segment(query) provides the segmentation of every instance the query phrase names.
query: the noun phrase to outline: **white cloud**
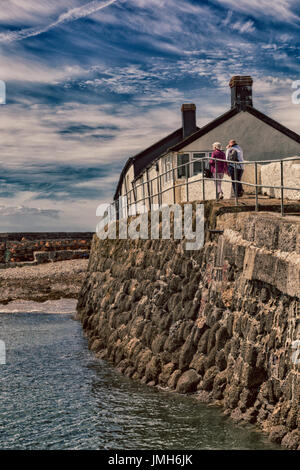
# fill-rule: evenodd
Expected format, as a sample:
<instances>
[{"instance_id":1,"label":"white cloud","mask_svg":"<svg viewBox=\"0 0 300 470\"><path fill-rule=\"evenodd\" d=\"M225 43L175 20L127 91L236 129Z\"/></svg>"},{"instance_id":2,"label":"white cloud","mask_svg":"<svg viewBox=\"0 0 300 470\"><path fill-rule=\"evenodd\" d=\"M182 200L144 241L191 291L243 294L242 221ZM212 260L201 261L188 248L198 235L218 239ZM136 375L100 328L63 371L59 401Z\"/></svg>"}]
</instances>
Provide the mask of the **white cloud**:
<instances>
[{"instance_id":1,"label":"white cloud","mask_svg":"<svg viewBox=\"0 0 300 470\"><path fill-rule=\"evenodd\" d=\"M292 130L298 133L300 132L299 121L299 105L292 105L292 89L291 87L293 80L288 78L284 79L268 75L264 77L254 77L254 81L253 90L255 102L254 103L256 107L271 117Z\"/></svg>"},{"instance_id":2,"label":"white cloud","mask_svg":"<svg viewBox=\"0 0 300 470\"><path fill-rule=\"evenodd\" d=\"M58 162L89 165L93 164L106 165L112 162L119 162L142 149L147 145L167 134L180 126L180 103L178 103L178 110L161 108L137 112L136 106L130 105L120 105L117 113L113 115L113 108L104 106L73 103L55 107L55 113L52 107L44 105L30 105L24 101L23 105L11 105L5 107L5 113L0 114L1 148L2 161L6 161L6 165L29 165ZM93 127L102 125L104 129L108 124L118 129L111 138L103 140L78 138L77 136L59 134L59 131L69 126L75 126L79 124Z\"/></svg>"},{"instance_id":3,"label":"white cloud","mask_svg":"<svg viewBox=\"0 0 300 470\"><path fill-rule=\"evenodd\" d=\"M18 56L7 53L3 51L0 58L0 73L1 79L7 82L12 81L19 81L24 83L29 82L55 84L62 81L81 76L89 72L78 65L66 65L59 67L54 67L41 62L38 58L31 56L27 56L26 54Z\"/></svg>"},{"instance_id":4,"label":"white cloud","mask_svg":"<svg viewBox=\"0 0 300 470\"><path fill-rule=\"evenodd\" d=\"M23 205L18 206L14 206L0 205L0 217L9 217L13 216L20 217L27 216L46 217L57 218L60 211L51 209L44 209L31 207L27 207Z\"/></svg>"},{"instance_id":5,"label":"white cloud","mask_svg":"<svg viewBox=\"0 0 300 470\"><path fill-rule=\"evenodd\" d=\"M238 21L231 25L232 29L239 31L241 33L250 33L254 32L256 28L255 29L254 22L251 20L247 20L249 21L243 22L245 23Z\"/></svg>"},{"instance_id":6,"label":"white cloud","mask_svg":"<svg viewBox=\"0 0 300 470\"><path fill-rule=\"evenodd\" d=\"M0 23L7 24L29 24L27 25L39 24L47 18L57 16L62 9L69 9L73 8L79 4L79 0L64 0L63 2L59 2L56 0L5 0L5 6L2 5L0 19Z\"/></svg>"},{"instance_id":7,"label":"white cloud","mask_svg":"<svg viewBox=\"0 0 300 470\"><path fill-rule=\"evenodd\" d=\"M56 20L44 26L40 27L21 29L23 30L11 31L0 34L0 43L7 43L20 40L25 39L29 37L37 36L54 28L64 23L86 17L103 9L109 6L118 1L119 0L108 0L104 2L99 2L99 0L94 0L82 6L74 8L66 12L61 14Z\"/></svg>"},{"instance_id":8,"label":"white cloud","mask_svg":"<svg viewBox=\"0 0 300 470\"><path fill-rule=\"evenodd\" d=\"M269 16L274 17L279 21L295 22L299 20L296 14L293 13L292 8L297 6L298 3L297 0L250 0L218 0L219 3L230 8L235 11L240 11L247 14L250 14L256 17L261 16Z\"/></svg>"}]
</instances>

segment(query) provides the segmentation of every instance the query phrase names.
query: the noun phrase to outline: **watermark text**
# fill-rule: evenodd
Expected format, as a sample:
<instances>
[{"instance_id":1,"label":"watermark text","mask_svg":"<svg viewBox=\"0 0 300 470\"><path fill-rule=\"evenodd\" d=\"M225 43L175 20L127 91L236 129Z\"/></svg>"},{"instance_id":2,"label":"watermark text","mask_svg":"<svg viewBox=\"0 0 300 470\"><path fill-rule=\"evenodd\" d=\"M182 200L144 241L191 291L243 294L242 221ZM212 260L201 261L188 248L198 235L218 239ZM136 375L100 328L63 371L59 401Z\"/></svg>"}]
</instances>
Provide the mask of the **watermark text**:
<instances>
[{"instance_id":1,"label":"watermark text","mask_svg":"<svg viewBox=\"0 0 300 470\"><path fill-rule=\"evenodd\" d=\"M5 365L6 363L6 349L5 342L1 340L0 341L0 365Z\"/></svg>"},{"instance_id":2,"label":"watermark text","mask_svg":"<svg viewBox=\"0 0 300 470\"><path fill-rule=\"evenodd\" d=\"M128 208L125 196L119 204L119 210L117 212L114 204L102 204L98 206L96 213L100 220L96 228L97 237L102 240L109 239L130 239L134 240L141 239L147 240L148 238L155 240L161 239L166 240L174 239L179 240L186 239L185 250L198 250L202 248L204 244L204 204L188 204L182 205L178 204L164 205L152 204L150 211L143 205L133 205Z\"/></svg>"}]
</instances>

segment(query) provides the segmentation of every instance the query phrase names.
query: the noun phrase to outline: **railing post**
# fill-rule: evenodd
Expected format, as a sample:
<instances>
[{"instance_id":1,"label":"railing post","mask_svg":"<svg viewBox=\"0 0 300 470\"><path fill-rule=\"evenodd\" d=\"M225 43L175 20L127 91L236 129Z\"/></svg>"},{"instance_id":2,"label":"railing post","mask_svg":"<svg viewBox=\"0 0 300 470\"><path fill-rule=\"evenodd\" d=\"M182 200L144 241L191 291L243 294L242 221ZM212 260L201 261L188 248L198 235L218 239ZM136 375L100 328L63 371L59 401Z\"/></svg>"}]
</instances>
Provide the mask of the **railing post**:
<instances>
[{"instance_id":1,"label":"railing post","mask_svg":"<svg viewBox=\"0 0 300 470\"><path fill-rule=\"evenodd\" d=\"M255 210L257 211L259 210L258 199L258 175L257 166L257 162L255 162Z\"/></svg>"},{"instance_id":2,"label":"railing post","mask_svg":"<svg viewBox=\"0 0 300 470\"><path fill-rule=\"evenodd\" d=\"M153 182L152 178L150 182L151 192L151 207L152 207L154 202L153 201L154 197L153 199Z\"/></svg>"},{"instance_id":3,"label":"railing post","mask_svg":"<svg viewBox=\"0 0 300 470\"><path fill-rule=\"evenodd\" d=\"M129 199L128 195L129 197L129 192L127 192L126 195L126 208L127 206L126 213L126 218L128 218L129 214Z\"/></svg>"},{"instance_id":4,"label":"railing post","mask_svg":"<svg viewBox=\"0 0 300 470\"><path fill-rule=\"evenodd\" d=\"M148 195L149 207L149 211L151 211L151 197L150 190L149 177L148 170L146 170L147 182L147 189ZM146 198L145 199L146 201Z\"/></svg>"},{"instance_id":5,"label":"railing post","mask_svg":"<svg viewBox=\"0 0 300 470\"><path fill-rule=\"evenodd\" d=\"M215 160L215 174L214 176L215 184L216 200L218 200L218 196L217 183L217 171L218 163L216 159Z\"/></svg>"},{"instance_id":6,"label":"railing post","mask_svg":"<svg viewBox=\"0 0 300 470\"><path fill-rule=\"evenodd\" d=\"M186 165L186 173L185 177L186 183L186 202L189 202L189 180L190 168L191 162L188 162Z\"/></svg>"},{"instance_id":7,"label":"railing post","mask_svg":"<svg viewBox=\"0 0 300 470\"><path fill-rule=\"evenodd\" d=\"M284 183L283 166L283 162L284 161L280 160L280 169L281 187L281 214L283 218L284 216L284 191L283 187Z\"/></svg>"},{"instance_id":8,"label":"railing post","mask_svg":"<svg viewBox=\"0 0 300 470\"><path fill-rule=\"evenodd\" d=\"M136 188L134 184L132 183L133 190L134 202L134 211L137 216L137 202L136 204L137 197Z\"/></svg>"},{"instance_id":9,"label":"railing post","mask_svg":"<svg viewBox=\"0 0 300 470\"><path fill-rule=\"evenodd\" d=\"M186 202L189 202L189 193L188 182L188 178L186 175Z\"/></svg>"},{"instance_id":10,"label":"railing post","mask_svg":"<svg viewBox=\"0 0 300 470\"><path fill-rule=\"evenodd\" d=\"M175 172L174 168L172 168L172 172L173 186L173 202L175 205L176 201L175 185Z\"/></svg>"},{"instance_id":11,"label":"railing post","mask_svg":"<svg viewBox=\"0 0 300 470\"><path fill-rule=\"evenodd\" d=\"M237 178L237 166L236 168L237 163L236 162L232 162L234 163L234 184L235 200L235 205L238 206L238 195Z\"/></svg>"},{"instance_id":12,"label":"railing post","mask_svg":"<svg viewBox=\"0 0 300 470\"><path fill-rule=\"evenodd\" d=\"M205 161L201 160L201 164L202 176L202 185L203 197L203 201L205 201L205 185L204 170L204 162Z\"/></svg>"},{"instance_id":13,"label":"railing post","mask_svg":"<svg viewBox=\"0 0 300 470\"><path fill-rule=\"evenodd\" d=\"M161 207L162 203L162 184L161 175L159 175L159 204Z\"/></svg>"}]
</instances>

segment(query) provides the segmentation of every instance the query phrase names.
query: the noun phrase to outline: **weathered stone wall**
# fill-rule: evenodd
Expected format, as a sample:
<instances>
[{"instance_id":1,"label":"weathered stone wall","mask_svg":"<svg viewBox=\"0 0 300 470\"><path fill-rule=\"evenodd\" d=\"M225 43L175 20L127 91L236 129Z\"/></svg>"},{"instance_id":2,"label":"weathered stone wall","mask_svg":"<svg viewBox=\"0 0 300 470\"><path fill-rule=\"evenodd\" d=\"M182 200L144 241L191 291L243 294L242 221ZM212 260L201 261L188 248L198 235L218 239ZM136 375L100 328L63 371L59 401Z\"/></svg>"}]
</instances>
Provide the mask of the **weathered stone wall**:
<instances>
[{"instance_id":1,"label":"weathered stone wall","mask_svg":"<svg viewBox=\"0 0 300 470\"><path fill-rule=\"evenodd\" d=\"M300 381L299 366L292 359L292 345L300 334L300 224L295 220L283 219L275 215L241 213L224 215L217 220L217 227L224 230L224 234L207 241L202 250L190 252L184 251L185 241L140 240L100 241L96 236L93 241L88 273L79 297L78 314L89 339L89 346L100 357L105 358L127 376L153 386L167 387L181 393L196 393L200 400L217 403L223 406L226 413L239 422L255 423L270 435L271 440L291 449L300 449Z\"/></svg>"},{"instance_id":2,"label":"weathered stone wall","mask_svg":"<svg viewBox=\"0 0 300 470\"><path fill-rule=\"evenodd\" d=\"M50 232L48 233L14 233L0 234L0 267L3 268L27 263L32 264L38 264L53 261L60 261L69 259L88 258L91 244L92 234L88 232L84 233L63 233L59 232L55 233Z\"/></svg>"}]
</instances>

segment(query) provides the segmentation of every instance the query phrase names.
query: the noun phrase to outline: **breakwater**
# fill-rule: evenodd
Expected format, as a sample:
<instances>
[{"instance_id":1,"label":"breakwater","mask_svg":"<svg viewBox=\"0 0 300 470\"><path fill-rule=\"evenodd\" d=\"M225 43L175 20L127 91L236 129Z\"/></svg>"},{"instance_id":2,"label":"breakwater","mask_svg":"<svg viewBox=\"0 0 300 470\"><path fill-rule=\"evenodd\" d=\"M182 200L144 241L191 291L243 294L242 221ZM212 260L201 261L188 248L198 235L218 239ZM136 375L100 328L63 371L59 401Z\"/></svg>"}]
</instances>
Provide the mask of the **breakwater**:
<instances>
[{"instance_id":1,"label":"breakwater","mask_svg":"<svg viewBox=\"0 0 300 470\"><path fill-rule=\"evenodd\" d=\"M16 266L29 265L34 265L48 262L68 260L73 259L88 258L93 233L87 232L45 232L37 233L33 232L31 233L0 233L0 268L4 268Z\"/></svg>"},{"instance_id":2,"label":"breakwater","mask_svg":"<svg viewBox=\"0 0 300 470\"><path fill-rule=\"evenodd\" d=\"M115 365L125 375L146 384L174 390L180 393L195 393L199 400L223 406L225 413L236 421L255 424L268 434L271 440L289 449L300 449L300 381L299 366L292 348L300 333L300 225L298 217L281 218L277 214L228 211L218 214L206 205L206 241L202 250L185 252L185 240L100 240L94 236L91 251L88 272L79 296L78 314L89 340L89 346L97 355ZM224 232L217 235L209 234L209 227Z\"/></svg>"}]
</instances>

